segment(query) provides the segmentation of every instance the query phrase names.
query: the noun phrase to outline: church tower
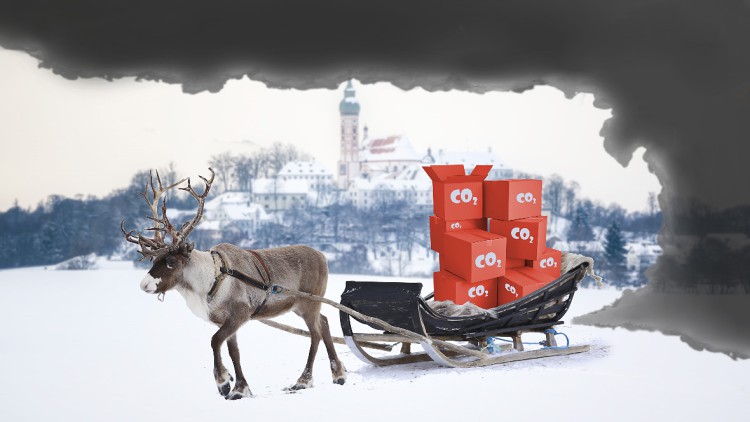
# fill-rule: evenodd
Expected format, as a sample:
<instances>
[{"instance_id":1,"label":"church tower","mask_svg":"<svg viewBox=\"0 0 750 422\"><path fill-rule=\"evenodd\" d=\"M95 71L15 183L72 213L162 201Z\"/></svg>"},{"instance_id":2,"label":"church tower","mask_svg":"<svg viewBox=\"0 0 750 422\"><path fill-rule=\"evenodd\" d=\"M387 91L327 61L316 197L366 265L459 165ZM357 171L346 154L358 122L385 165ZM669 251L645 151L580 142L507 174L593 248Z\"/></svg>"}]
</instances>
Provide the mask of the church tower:
<instances>
[{"instance_id":1,"label":"church tower","mask_svg":"<svg viewBox=\"0 0 750 422\"><path fill-rule=\"evenodd\" d=\"M355 94L356 94L350 79L344 91L344 97L339 104L341 123L340 159L338 163L337 178L337 184L340 189L347 189L354 178L358 177L360 169L359 158L359 118L360 106Z\"/></svg>"}]
</instances>

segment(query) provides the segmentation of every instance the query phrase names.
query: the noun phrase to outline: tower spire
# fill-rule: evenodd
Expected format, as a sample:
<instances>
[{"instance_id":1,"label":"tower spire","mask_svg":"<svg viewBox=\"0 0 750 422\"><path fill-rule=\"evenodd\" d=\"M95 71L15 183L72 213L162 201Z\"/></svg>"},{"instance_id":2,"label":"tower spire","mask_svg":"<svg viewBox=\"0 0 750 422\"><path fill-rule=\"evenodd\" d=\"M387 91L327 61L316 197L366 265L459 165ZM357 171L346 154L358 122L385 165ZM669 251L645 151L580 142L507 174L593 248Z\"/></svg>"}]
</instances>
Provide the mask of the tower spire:
<instances>
[{"instance_id":1,"label":"tower spire","mask_svg":"<svg viewBox=\"0 0 750 422\"><path fill-rule=\"evenodd\" d=\"M339 105L341 120L340 158L338 164L337 177L338 187L341 189L347 189L354 178L358 177L359 173L359 133L358 122L360 109L360 105L356 97L356 92L353 85L352 80L348 80L344 92L344 96Z\"/></svg>"}]
</instances>

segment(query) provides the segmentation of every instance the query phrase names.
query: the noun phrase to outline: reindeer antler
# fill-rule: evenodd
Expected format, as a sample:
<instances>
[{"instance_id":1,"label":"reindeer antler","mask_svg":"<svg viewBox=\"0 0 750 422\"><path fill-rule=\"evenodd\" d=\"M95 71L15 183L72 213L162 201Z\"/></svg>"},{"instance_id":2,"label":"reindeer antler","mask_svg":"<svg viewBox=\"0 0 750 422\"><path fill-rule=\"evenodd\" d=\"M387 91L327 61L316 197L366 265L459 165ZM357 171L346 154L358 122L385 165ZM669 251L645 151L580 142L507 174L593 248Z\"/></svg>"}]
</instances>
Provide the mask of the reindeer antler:
<instances>
[{"instance_id":1,"label":"reindeer antler","mask_svg":"<svg viewBox=\"0 0 750 422\"><path fill-rule=\"evenodd\" d=\"M183 183L189 179L185 178L165 188L162 183L158 171L156 171L156 177L159 189L155 189L153 175L150 171L150 181L146 184L146 188L141 194L147 202L152 213L152 217L147 217L154 222L155 226L147 230L154 231L154 240L163 244L165 240L160 233L164 233L166 227L172 227L167 218L166 209L166 196L163 202L162 209L162 216L159 218L158 211L158 206L160 197L169 190ZM153 200L149 200L148 195L148 190L150 186Z\"/></svg>"},{"instance_id":2,"label":"reindeer antler","mask_svg":"<svg viewBox=\"0 0 750 422\"><path fill-rule=\"evenodd\" d=\"M205 199L209 192L215 177L215 173L212 168L209 168L211 175L210 181L202 176L198 175L205 182L205 187L203 193L199 194L193 189L189 177L187 180L187 187L179 188L189 193L198 203L198 209L194 218L190 221L183 224L177 232L174 243L179 244L184 243L187 237L197 225L200 221L203 215Z\"/></svg>"},{"instance_id":3,"label":"reindeer antler","mask_svg":"<svg viewBox=\"0 0 750 422\"><path fill-rule=\"evenodd\" d=\"M142 194L152 214L146 218L154 222L154 226L145 230L154 231L154 238L149 238L134 229L126 233L124 226L124 220L122 220L120 227L123 234L128 242L135 243L140 246L139 254L143 255L141 259L148 257L153 258L158 256L183 247L186 235L180 235L180 231L176 231L167 216L167 196L162 200L161 217L158 212L160 198L168 191L178 186L187 180L189 186L189 179L185 178L166 187L162 183L158 171L156 171L156 181L158 190L154 182L153 173L149 172L150 177ZM167 233L172 239L172 245L166 245L166 237ZM204 199L210 186L209 182L203 195ZM200 203L200 213L202 214L203 203Z\"/></svg>"}]
</instances>

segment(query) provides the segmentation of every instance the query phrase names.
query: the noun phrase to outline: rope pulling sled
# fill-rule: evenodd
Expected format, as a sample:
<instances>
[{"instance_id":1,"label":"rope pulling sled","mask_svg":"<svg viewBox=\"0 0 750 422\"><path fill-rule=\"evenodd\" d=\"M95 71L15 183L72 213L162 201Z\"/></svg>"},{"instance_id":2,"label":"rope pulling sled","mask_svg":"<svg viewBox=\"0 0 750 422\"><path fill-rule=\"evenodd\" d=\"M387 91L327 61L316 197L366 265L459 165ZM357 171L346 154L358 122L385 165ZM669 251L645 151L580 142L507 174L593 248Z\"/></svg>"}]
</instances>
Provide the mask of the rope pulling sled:
<instances>
[{"instance_id":1,"label":"rope pulling sled","mask_svg":"<svg viewBox=\"0 0 750 422\"><path fill-rule=\"evenodd\" d=\"M227 269L225 273L245 283L267 291L267 295L287 295L323 303L339 310L344 339L334 337L334 343L346 344L355 355L366 363L383 366L432 360L448 367L477 367L545 357L566 355L589 351L589 345L570 346L567 335L556 331L553 326L563 323L559 320L567 310L580 280L587 274L599 280L592 271L593 262L572 254L566 254L571 256L568 261L576 266L545 287L513 302L495 308L483 314L464 317L448 317L435 313L420 295L422 283L368 282L348 281L340 303L324 297L268 283L262 283L240 272ZM310 337L309 332L270 320L260 320L264 324L290 333ZM364 348L391 351L398 343L402 344L399 356L375 357L366 352ZM351 318L385 333L354 333L350 322ZM545 340L537 343L526 343L521 340L521 335L530 332L545 334ZM425 352L411 353L410 346L413 342L422 346ZM558 346L555 338L556 334L566 337L566 346ZM540 344L542 349L524 351L524 344ZM450 341L468 341L473 347L460 346ZM496 340L513 343L497 345Z\"/></svg>"}]
</instances>

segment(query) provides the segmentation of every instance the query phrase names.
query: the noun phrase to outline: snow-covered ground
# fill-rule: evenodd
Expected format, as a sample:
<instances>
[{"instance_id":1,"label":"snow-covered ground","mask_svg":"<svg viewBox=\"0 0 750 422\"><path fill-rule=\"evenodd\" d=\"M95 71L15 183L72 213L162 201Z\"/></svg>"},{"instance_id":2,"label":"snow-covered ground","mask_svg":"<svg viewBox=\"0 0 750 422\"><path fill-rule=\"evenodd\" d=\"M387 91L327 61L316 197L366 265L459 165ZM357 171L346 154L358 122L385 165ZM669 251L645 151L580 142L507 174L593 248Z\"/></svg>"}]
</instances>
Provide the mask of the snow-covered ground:
<instances>
[{"instance_id":1,"label":"snow-covered ground","mask_svg":"<svg viewBox=\"0 0 750 422\"><path fill-rule=\"evenodd\" d=\"M332 385L324 347L320 348L314 374L316 387L292 395L281 391L301 374L310 341L251 321L238 334L244 369L256 398L227 402L218 394L213 381L209 340L215 328L192 315L177 292L168 294L163 304L137 287L145 270L133 269L129 263L101 262L97 271L60 271L31 268L0 271L0 317L3 322L0 338L0 421L115 421L324 420L371 421L416 419L459 420L631 420L747 420L746 402L750 394L750 361L733 361L725 355L694 351L674 336L567 324L562 328L576 344L591 344L589 353L472 369L444 368L432 362L391 367L371 367L359 361L343 346L336 347L349 372L346 386ZM620 295L616 290L582 290L576 295L566 320L609 304ZM385 278L331 275L327 296L337 301L347 279L381 279ZM341 335L336 311L325 308L335 335ZM301 319L289 314L278 321L302 327ZM421 279L426 291L431 289L430 279Z\"/></svg>"}]
</instances>

